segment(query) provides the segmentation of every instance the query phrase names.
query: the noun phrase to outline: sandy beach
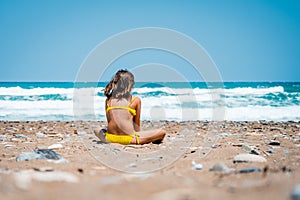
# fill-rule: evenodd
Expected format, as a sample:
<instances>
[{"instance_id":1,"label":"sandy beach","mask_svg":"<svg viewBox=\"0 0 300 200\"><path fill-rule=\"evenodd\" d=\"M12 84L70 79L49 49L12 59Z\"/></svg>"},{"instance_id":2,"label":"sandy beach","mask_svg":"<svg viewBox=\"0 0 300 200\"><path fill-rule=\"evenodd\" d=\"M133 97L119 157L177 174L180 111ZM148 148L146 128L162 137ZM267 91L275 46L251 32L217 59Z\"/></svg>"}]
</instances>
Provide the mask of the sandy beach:
<instances>
[{"instance_id":1,"label":"sandy beach","mask_svg":"<svg viewBox=\"0 0 300 200\"><path fill-rule=\"evenodd\" d=\"M104 126L106 122L1 122L0 124L0 199L93 199L97 198L106 199L250 199L292 199L293 195L299 195L299 191L293 191L300 182L300 122L269 122L265 121L251 122L229 122L190 121L186 122L164 121L158 122L142 121L142 129L146 129L161 126L168 132L163 143L159 144L150 144L138 146L132 145L125 146L117 144L103 144L93 133L92 128L99 126Z\"/></svg>"}]
</instances>

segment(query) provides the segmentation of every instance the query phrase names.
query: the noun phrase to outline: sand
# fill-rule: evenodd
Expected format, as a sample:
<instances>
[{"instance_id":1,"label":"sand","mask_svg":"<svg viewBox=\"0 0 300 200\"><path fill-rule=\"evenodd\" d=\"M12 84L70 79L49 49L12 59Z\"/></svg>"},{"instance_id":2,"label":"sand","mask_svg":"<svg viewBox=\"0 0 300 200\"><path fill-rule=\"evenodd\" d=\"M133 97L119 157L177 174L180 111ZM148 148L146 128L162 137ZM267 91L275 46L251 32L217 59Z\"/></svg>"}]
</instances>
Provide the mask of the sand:
<instances>
[{"instance_id":1,"label":"sand","mask_svg":"<svg viewBox=\"0 0 300 200\"><path fill-rule=\"evenodd\" d=\"M158 122L142 121L142 128L164 127L167 132L164 142L160 144L149 144L138 146L133 145L103 144L93 133L92 129L106 124L103 122L39 122L0 122L0 199L124 199L252 199L289 199L295 186L300 183L300 122L268 122L264 121L252 122L224 122L192 121L184 122L164 121ZM54 151L62 156L64 160L42 159L16 162L16 158L22 153L40 149L47 149L52 145ZM233 162L236 156L241 154L255 155L258 160L253 162ZM245 169L252 172L241 173ZM221 171L212 171L212 168Z\"/></svg>"}]
</instances>

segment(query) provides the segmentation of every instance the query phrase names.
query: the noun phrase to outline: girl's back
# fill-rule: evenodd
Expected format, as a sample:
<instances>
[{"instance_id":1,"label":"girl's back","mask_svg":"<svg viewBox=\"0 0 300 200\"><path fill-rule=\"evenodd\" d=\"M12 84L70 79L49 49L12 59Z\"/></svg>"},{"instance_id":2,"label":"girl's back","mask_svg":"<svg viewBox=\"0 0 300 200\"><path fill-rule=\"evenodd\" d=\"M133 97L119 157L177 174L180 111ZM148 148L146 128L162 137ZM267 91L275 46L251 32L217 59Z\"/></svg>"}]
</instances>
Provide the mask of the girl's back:
<instances>
[{"instance_id":1,"label":"girl's back","mask_svg":"<svg viewBox=\"0 0 300 200\"><path fill-rule=\"evenodd\" d=\"M135 132L134 126L133 119L136 115L137 106L138 100L138 98L129 97L131 98L128 100L124 98L120 100L118 99L114 99L112 98L106 101L107 120L108 122L107 130L109 133L113 133L119 135L131 135Z\"/></svg>"}]
</instances>

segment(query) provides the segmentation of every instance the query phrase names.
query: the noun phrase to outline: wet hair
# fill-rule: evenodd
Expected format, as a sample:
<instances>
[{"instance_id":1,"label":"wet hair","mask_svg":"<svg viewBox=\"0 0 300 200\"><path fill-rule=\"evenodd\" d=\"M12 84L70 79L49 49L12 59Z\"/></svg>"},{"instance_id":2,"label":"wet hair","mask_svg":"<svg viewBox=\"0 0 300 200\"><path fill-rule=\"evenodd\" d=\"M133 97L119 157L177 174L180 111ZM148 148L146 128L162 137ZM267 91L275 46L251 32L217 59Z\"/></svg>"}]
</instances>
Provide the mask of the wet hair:
<instances>
[{"instance_id":1,"label":"wet hair","mask_svg":"<svg viewBox=\"0 0 300 200\"><path fill-rule=\"evenodd\" d=\"M128 99L129 98L131 94L130 93L134 84L134 77L132 73L127 70L122 70L124 69L120 70L119 70L112 79L106 86L104 90L104 95L108 98L113 98L120 99L124 98Z\"/></svg>"}]
</instances>

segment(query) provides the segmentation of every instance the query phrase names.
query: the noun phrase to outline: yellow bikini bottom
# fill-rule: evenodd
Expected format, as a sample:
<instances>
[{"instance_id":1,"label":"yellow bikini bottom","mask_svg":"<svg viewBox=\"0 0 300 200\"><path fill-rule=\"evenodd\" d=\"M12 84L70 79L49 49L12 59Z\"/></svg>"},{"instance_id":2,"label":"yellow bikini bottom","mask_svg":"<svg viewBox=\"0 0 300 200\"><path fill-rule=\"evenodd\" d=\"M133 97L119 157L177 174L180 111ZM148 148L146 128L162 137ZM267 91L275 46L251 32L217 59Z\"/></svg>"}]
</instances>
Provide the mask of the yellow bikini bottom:
<instances>
[{"instance_id":1,"label":"yellow bikini bottom","mask_svg":"<svg viewBox=\"0 0 300 200\"><path fill-rule=\"evenodd\" d=\"M135 137L136 140L136 144L140 144L138 138L139 136L135 131L134 134L130 135L118 135L112 134L105 132L107 133L103 133L105 134L106 141L112 143L117 143L125 145L129 145L134 137Z\"/></svg>"}]
</instances>

